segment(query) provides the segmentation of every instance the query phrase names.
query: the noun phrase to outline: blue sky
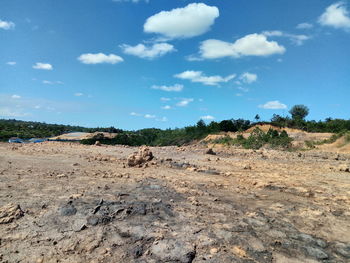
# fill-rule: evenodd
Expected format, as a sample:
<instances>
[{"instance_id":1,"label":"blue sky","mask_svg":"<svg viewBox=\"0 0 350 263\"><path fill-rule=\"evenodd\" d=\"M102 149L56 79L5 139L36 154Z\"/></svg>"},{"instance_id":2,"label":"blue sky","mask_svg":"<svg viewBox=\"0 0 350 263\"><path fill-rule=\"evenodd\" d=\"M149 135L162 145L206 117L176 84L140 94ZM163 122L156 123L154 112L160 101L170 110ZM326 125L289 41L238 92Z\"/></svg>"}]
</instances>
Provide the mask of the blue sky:
<instances>
[{"instance_id":1,"label":"blue sky","mask_svg":"<svg viewBox=\"0 0 350 263\"><path fill-rule=\"evenodd\" d=\"M182 0L113 0L0 0L0 118L11 118L88 126L113 126L125 129L181 127L196 123L201 117L207 121L235 118L253 119L257 113L264 120L269 120L274 113L285 115L294 104L306 104L310 109L309 119L340 118L349 118L350 78L350 1L306 0L208 0L197 2Z\"/></svg>"}]
</instances>

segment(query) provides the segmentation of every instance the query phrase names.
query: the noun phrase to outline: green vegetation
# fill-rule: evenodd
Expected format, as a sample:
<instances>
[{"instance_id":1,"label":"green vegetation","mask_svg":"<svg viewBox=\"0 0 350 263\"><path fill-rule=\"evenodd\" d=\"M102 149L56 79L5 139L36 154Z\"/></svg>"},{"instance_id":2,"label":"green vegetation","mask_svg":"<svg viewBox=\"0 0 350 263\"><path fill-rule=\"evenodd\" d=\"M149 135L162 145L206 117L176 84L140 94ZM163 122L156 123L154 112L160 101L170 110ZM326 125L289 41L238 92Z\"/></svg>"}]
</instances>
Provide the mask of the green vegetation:
<instances>
[{"instance_id":1,"label":"green vegetation","mask_svg":"<svg viewBox=\"0 0 350 263\"><path fill-rule=\"evenodd\" d=\"M94 132L98 131L103 132L118 132L121 131L113 127L107 128L88 128L77 126L63 125L53 124L49 124L38 122L25 121L11 120L0 120L0 141L6 141L12 137L18 137L23 139L38 138L44 138L61 135L61 134L71 132Z\"/></svg>"},{"instance_id":2,"label":"green vegetation","mask_svg":"<svg viewBox=\"0 0 350 263\"><path fill-rule=\"evenodd\" d=\"M229 145L241 146L246 149L259 149L264 146L272 148L281 148L285 149L290 147L291 145L292 138L289 137L286 131L279 132L273 129L269 129L265 134L261 129L257 128L252 131L252 132L248 138L244 138L242 135L238 135L235 139L228 136L211 141L213 143Z\"/></svg>"},{"instance_id":3,"label":"green vegetation","mask_svg":"<svg viewBox=\"0 0 350 263\"><path fill-rule=\"evenodd\" d=\"M270 124L274 126L300 129L309 132L327 132L341 134L345 134L346 131L350 131L350 120L336 119L328 118L324 121L308 121L304 119L309 113L308 107L301 105L296 105L290 109L291 116L282 116L274 114L270 122L266 122L260 121L260 117L257 113L254 118L255 122L242 119L237 119L223 120L219 122L213 121L207 125L202 119L195 125L182 128L168 129L164 130L153 128L134 131L126 131L112 127L106 128L88 128L77 126L51 124L13 120L0 120L0 141L6 141L11 137L19 137L23 139L27 139L35 137L40 138L45 138L60 135L64 133L75 132L105 132L118 133L113 139L105 138L100 134L91 139L81 141L84 144L94 144L97 140L104 144L121 144L133 146L146 145L155 146L182 145L203 139L208 135L223 132L239 132L244 131L256 124ZM278 133L277 131L272 130L265 133L259 130L255 130L248 139L239 136L233 141L229 138L224 138L222 143L227 144L236 144L246 148L259 148L266 144L272 147L280 147L284 148L289 147L291 140L285 132ZM311 148L316 142L306 142ZM316 143L329 143L330 141ZM347 138L350 140L350 134Z\"/></svg>"}]
</instances>

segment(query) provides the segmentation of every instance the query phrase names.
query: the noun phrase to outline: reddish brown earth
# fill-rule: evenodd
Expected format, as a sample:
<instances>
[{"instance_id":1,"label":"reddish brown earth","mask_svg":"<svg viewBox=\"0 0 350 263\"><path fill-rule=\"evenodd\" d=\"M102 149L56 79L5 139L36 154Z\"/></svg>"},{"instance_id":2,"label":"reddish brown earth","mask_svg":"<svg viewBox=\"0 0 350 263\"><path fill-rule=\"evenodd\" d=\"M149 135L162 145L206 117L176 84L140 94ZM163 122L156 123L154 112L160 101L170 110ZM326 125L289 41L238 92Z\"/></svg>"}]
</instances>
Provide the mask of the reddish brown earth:
<instances>
[{"instance_id":1,"label":"reddish brown earth","mask_svg":"<svg viewBox=\"0 0 350 263\"><path fill-rule=\"evenodd\" d=\"M280 263L299 262L350 262L350 155L316 150L302 153L267 150L256 151L228 148L213 149L217 155L207 155L205 146L171 147L150 148L156 158L141 168L126 167L127 158L136 148L117 146L85 146L77 144L48 142L47 143L20 145L0 144L0 262L197 262L276 262Z\"/></svg>"}]
</instances>

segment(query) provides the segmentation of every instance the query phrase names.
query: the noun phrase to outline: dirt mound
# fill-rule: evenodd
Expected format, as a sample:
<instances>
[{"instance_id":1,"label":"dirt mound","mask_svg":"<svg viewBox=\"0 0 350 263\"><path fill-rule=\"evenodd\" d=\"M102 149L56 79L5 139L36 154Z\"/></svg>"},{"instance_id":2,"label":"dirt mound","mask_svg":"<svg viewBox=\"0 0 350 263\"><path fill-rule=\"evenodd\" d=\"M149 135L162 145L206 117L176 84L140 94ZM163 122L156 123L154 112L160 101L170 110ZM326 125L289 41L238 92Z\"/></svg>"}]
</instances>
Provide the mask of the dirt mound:
<instances>
[{"instance_id":1,"label":"dirt mound","mask_svg":"<svg viewBox=\"0 0 350 263\"><path fill-rule=\"evenodd\" d=\"M285 130L288 133L306 133L303 131L298 129L286 128L279 128L279 127L268 124L263 124L261 125L255 125L252 127L246 130L245 133L250 133L256 129L257 128L258 128L264 132L266 132L270 129L273 129L279 131Z\"/></svg>"},{"instance_id":2,"label":"dirt mound","mask_svg":"<svg viewBox=\"0 0 350 263\"><path fill-rule=\"evenodd\" d=\"M319 149L325 151L335 152L344 153L350 153L350 141L345 137L347 136L342 136L333 143L329 144L324 144L317 147Z\"/></svg>"}]
</instances>

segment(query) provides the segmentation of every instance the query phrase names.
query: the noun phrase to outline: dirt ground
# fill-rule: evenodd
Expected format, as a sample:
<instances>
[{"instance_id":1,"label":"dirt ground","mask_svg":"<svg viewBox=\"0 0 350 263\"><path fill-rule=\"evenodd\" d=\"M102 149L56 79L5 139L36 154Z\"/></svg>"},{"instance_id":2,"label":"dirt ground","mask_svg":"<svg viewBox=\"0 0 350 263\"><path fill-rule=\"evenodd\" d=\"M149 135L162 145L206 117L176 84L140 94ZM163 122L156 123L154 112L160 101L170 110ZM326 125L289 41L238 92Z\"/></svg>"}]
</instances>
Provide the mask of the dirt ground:
<instances>
[{"instance_id":1,"label":"dirt ground","mask_svg":"<svg viewBox=\"0 0 350 263\"><path fill-rule=\"evenodd\" d=\"M255 151L221 147L214 150L216 155L205 154L206 146L168 147L156 147L151 149L156 159L141 167L127 167L126 158L138 148L118 146L87 146L70 143L45 142L40 144L12 145L5 143L0 144L0 262L70 262L260 262L276 262L280 263L303 262L350 262L350 155L315 150L306 152L287 152L272 150L261 150Z\"/></svg>"}]
</instances>

